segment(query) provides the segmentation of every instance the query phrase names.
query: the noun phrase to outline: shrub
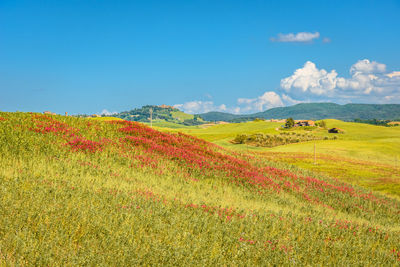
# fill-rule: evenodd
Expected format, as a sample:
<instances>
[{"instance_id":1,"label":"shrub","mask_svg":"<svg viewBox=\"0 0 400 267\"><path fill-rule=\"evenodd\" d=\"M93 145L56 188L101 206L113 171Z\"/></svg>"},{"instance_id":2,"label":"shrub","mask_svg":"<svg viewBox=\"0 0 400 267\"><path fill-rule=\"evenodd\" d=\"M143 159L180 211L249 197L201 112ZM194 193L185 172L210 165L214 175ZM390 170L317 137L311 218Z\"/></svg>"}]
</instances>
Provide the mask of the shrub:
<instances>
[{"instance_id":1,"label":"shrub","mask_svg":"<svg viewBox=\"0 0 400 267\"><path fill-rule=\"evenodd\" d=\"M295 123L293 119L294 118L289 118L286 120L285 127L286 128L291 128L293 127Z\"/></svg>"}]
</instances>

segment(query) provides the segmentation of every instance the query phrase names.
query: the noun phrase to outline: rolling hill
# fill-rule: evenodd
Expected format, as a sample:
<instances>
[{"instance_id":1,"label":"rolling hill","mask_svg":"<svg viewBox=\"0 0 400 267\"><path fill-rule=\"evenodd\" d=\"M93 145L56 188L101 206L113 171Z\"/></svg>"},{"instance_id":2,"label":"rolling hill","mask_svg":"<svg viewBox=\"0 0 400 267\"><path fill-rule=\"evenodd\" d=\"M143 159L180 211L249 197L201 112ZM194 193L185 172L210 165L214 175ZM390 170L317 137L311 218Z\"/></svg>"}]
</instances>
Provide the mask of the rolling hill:
<instances>
[{"instance_id":1,"label":"rolling hill","mask_svg":"<svg viewBox=\"0 0 400 267\"><path fill-rule=\"evenodd\" d=\"M248 118L252 116L250 115L240 115L222 112L219 112L214 111L206 113L203 114L199 114L199 115L203 120L208 121L233 121L237 119L247 120L251 120L253 118Z\"/></svg>"},{"instance_id":2,"label":"rolling hill","mask_svg":"<svg viewBox=\"0 0 400 267\"><path fill-rule=\"evenodd\" d=\"M400 104L349 104L341 105L333 103L303 103L292 106L272 108L266 111L253 114L243 115L239 115L217 112L211 112L198 115L205 120L212 121L246 121L254 118L275 119L285 119L289 117L296 119L309 119L314 120L329 119L336 119L348 121L352 121L356 119L369 119L392 120L396 120L400 118Z\"/></svg>"},{"instance_id":3,"label":"rolling hill","mask_svg":"<svg viewBox=\"0 0 400 267\"><path fill-rule=\"evenodd\" d=\"M304 168L349 182L396 197L400 198L400 127L388 127L329 119L325 120L327 129L320 128L308 129L301 127L288 130L279 130L282 123L262 121L256 121L218 125L202 129L186 128L179 129L178 131L198 137L226 148L261 154L271 161L280 162L286 162L299 167ZM279 135L283 133L290 133L297 137L305 134L315 136L318 140L281 145L273 147L259 147L243 144L232 144L232 140L241 135ZM335 127L344 130L345 134L331 134L326 130ZM317 159L317 164L314 164L314 144L316 145Z\"/></svg>"},{"instance_id":4,"label":"rolling hill","mask_svg":"<svg viewBox=\"0 0 400 267\"><path fill-rule=\"evenodd\" d=\"M173 107L164 105L159 106L153 105L147 105L140 108L136 108L132 110L128 111L121 112L113 115L115 117L123 119L129 121L134 121L146 123L150 123L150 114L152 109L152 116L153 122L161 124L166 123L170 125L172 123L190 126L197 125L205 123L203 119L199 116L185 113Z\"/></svg>"},{"instance_id":5,"label":"rolling hill","mask_svg":"<svg viewBox=\"0 0 400 267\"><path fill-rule=\"evenodd\" d=\"M244 153L228 149L186 134L161 132L136 122L90 120L82 118L22 113L0 113L0 265L54 266L97 265L125 266L142 265L179 265L215 266L318 265L396 265L400 260L400 202L375 192L285 164L266 161L262 155Z\"/></svg>"}]
</instances>

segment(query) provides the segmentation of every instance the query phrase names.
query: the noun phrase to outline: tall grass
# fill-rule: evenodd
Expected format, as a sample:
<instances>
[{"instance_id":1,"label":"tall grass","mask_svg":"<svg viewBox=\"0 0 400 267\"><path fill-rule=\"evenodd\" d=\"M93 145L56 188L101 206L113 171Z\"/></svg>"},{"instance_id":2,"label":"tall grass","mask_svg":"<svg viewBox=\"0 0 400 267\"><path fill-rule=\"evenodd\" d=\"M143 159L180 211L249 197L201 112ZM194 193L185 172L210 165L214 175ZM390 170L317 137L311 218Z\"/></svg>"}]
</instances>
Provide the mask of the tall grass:
<instances>
[{"instance_id":1,"label":"tall grass","mask_svg":"<svg viewBox=\"0 0 400 267\"><path fill-rule=\"evenodd\" d=\"M265 163L265 158L231 151L187 135L162 133L137 123L92 121L77 118L20 113L0 113L0 234L0 265L49 265L53 266L94 265L291 265L317 264L328 265L394 265L400 263L399 206L398 201L328 178L316 175L279 163Z\"/></svg>"}]
</instances>

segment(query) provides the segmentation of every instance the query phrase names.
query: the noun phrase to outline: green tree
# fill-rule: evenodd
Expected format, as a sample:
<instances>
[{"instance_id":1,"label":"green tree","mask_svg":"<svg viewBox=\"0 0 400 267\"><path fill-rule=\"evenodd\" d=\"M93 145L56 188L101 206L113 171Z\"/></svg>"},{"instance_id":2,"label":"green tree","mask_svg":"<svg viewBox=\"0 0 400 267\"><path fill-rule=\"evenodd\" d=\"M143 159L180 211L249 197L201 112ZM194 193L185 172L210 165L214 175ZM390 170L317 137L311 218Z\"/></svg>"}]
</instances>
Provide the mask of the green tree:
<instances>
[{"instance_id":1,"label":"green tree","mask_svg":"<svg viewBox=\"0 0 400 267\"><path fill-rule=\"evenodd\" d=\"M286 118L285 128L291 128L293 127L295 123L293 119L294 118L288 118L287 120Z\"/></svg>"},{"instance_id":2,"label":"green tree","mask_svg":"<svg viewBox=\"0 0 400 267\"><path fill-rule=\"evenodd\" d=\"M321 128L326 128L326 122L323 120L319 121L317 124L316 122L316 126L323 127Z\"/></svg>"}]
</instances>

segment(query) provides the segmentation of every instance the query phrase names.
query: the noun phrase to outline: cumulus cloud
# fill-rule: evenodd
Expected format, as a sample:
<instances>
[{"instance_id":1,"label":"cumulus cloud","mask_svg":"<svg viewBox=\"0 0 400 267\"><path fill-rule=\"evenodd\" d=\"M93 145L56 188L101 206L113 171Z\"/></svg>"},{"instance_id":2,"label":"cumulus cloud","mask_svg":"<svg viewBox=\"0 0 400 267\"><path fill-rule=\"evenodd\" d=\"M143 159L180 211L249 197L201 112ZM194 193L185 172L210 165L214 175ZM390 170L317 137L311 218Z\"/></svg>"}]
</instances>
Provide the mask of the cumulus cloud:
<instances>
[{"instance_id":1,"label":"cumulus cloud","mask_svg":"<svg viewBox=\"0 0 400 267\"><path fill-rule=\"evenodd\" d=\"M395 77L399 77L400 75L400 71L394 71L394 72L386 74L386 76L391 78Z\"/></svg>"},{"instance_id":2,"label":"cumulus cloud","mask_svg":"<svg viewBox=\"0 0 400 267\"><path fill-rule=\"evenodd\" d=\"M244 113L253 112L259 112L275 107L279 107L284 106L284 105L281 98L277 93L272 91L267 91L269 92L266 92L262 95L256 98L239 98L237 101L238 104L240 109L240 112Z\"/></svg>"},{"instance_id":3,"label":"cumulus cloud","mask_svg":"<svg viewBox=\"0 0 400 267\"><path fill-rule=\"evenodd\" d=\"M291 33L285 34L279 33L277 37L274 37L270 38L271 41L276 42L301 42L305 43L313 41L314 39L318 39L320 37L320 33L318 32L313 33L309 32L300 32L298 33Z\"/></svg>"},{"instance_id":4,"label":"cumulus cloud","mask_svg":"<svg viewBox=\"0 0 400 267\"><path fill-rule=\"evenodd\" d=\"M218 106L214 105L214 102L210 101L191 101L183 104L178 104L174 105L174 107L182 110L188 113L193 114L204 113L212 111L226 111L227 109L226 105L224 104Z\"/></svg>"},{"instance_id":5,"label":"cumulus cloud","mask_svg":"<svg viewBox=\"0 0 400 267\"><path fill-rule=\"evenodd\" d=\"M303 67L295 71L292 75L281 80L281 87L289 95L302 99L311 98L315 100L322 97L336 101L353 99L360 102L394 103L400 96L400 74L396 72L387 73L386 66L387 65L366 59L359 61L352 65L349 71L350 78L339 77L335 70L327 71L323 69L318 69L315 64L309 61L305 63Z\"/></svg>"},{"instance_id":6,"label":"cumulus cloud","mask_svg":"<svg viewBox=\"0 0 400 267\"><path fill-rule=\"evenodd\" d=\"M282 97L282 101L286 104L284 105L293 105L305 102L305 101L296 100L285 94L282 94L281 99Z\"/></svg>"},{"instance_id":7,"label":"cumulus cloud","mask_svg":"<svg viewBox=\"0 0 400 267\"><path fill-rule=\"evenodd\" d=\"M290 76L281 80L281 86L286 92L290 92L299 91L302 93L309 93L319 95L326 95L331 94L336 86L337 74L335 70L328 72L323 69L319 70L313 62L307 61L302 68L296 70L293 75Z\"/></svg>"},{"instance_id":8,"label":"cumulus cloud","mask_svg":"<svg viewBox=\"0 0 400 267\"><path fill-rule=\"evenodd\" d=\"M351 66L350 71L350 73L354 75L354 74L361 73L367 74L374 73L382 73L386 72L386 65L373 61L371 62L370 60L366 59L362 60L359 60L358 62Z\"/></svg>"},{"instance_id":9,"label":"cumulus cloud","mask_svg":"<svg viewBox=\"0 0 400 267\"><path fill-rule=\"evenodd\" d=\"M111 112L106 109L103 109L101 113L99 114L102 115L108 116L113 115L118 113L114 111L115 112Z\"/></svg>"},{"instance_id":10,"label":"cumulus cloud","mask_svg":"<svg viewBox=\"0 0 400 267\"><path fill-rule=\"evenodd\" d=\"M400 71L387 71L387 67L385 64L365 59L357 62L350 67L349 72L349 77L342 77L334 70L319 69L314 62L308 61L300 68L294 71L292 75L281 80L280 85L281 88L275 91L265 91L262 95L252 98L238 98L235 106L228 106L224 104L217 105L212 101L192 101L175 105L175 107L192 114L214 111L229 112L237 114L242 114L260 112L271 108L297 104L304 102L326 102L347 103L351 102L360 103L400 103Z\"/></svg>"},{"instance_id":11,"label":"cumulus cloud","mask_svg":"<svg viewBox=\"0 0 400 267\"><path fill-rule=\"evenodd\" d=\"M193 101L187 102L183 104L177 104L173 106L184 111L185 112L193 114L204 113L211 111L229 112L236 114L245 114L265 111L265 110L276 107L283 107L281 106L296 104L304 101L295 100L288 96L284 94L280 95L273 91L267 91L260 96L253 98L237 98L237 105L229 107L226 104L216 105L211 101Z\"/></svg>"}]
</instances>

